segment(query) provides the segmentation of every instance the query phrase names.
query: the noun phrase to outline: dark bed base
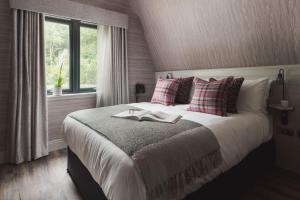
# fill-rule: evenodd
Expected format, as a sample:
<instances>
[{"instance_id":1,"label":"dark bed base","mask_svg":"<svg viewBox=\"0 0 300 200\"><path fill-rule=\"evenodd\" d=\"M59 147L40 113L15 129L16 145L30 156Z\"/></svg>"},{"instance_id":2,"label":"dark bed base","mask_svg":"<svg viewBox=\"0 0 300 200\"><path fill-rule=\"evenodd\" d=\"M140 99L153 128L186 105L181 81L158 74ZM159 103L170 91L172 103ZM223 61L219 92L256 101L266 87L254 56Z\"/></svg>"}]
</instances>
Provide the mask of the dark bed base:
<instances>
[{"instance_id":1,"label":"dark bed base","mask_svg":"<svg viewBox=\"0 0 300 200\"><path fill-rule=\"evenodd\" d=\"M211 200L218 199L240 199L243 194L243 191L250 186L259 175L267 170L273 166L275 157L274 143L275 142L271 141L262 145L258 148L250 153L244 160L234 167L225 173L219 176L211 182L206 184L197 191L187 196L185 200L207 199ZM68 168L67 170L71 177L81 194L84 199L89 200L106 200L106 198L100 187L94 180L87 169L81 162L77 156L68 148Z\"/></svg>"}]
</instances>

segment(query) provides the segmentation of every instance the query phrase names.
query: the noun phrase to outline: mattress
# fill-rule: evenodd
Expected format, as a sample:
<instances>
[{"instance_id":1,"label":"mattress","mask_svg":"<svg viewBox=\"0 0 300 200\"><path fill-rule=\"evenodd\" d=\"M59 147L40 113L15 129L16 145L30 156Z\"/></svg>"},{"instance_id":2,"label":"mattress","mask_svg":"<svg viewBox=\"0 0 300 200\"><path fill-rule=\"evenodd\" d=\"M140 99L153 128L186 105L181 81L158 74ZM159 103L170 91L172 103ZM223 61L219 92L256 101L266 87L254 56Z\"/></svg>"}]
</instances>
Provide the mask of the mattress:
<instances>
[{"instance_id":1,"label":"mattress","mask_svg":"<svg viewBox=\"0 0 300 200\"><path fill-rule=\"evenodd\" d=\"M65 140L71 150L75 153L91 174L95 181L99 184L107 198L113 200L141 200L146 199L146 192L144 184L130 157L120 149L108 140L100 135L90 128L67 116L63 124L63 131L65 136ZM263 143L268 141L272 138L271 123L270 119L266 114L260 113L242 112L238 114L231 114L227 117L223 117L202 113L186 111L188 105L164 106L159 104L143 103L129 104L131 105L140 108L152 111L161 111L172 114L178 114L182 115L184 119L199 123L209 128L216 137L220 145L223 161L221 165L205 176L198 180L196 184L187 191L187 194L198 189L203 185L230 169L237 164L253 150L258 147Z\"/></svg>"}]
</instances>

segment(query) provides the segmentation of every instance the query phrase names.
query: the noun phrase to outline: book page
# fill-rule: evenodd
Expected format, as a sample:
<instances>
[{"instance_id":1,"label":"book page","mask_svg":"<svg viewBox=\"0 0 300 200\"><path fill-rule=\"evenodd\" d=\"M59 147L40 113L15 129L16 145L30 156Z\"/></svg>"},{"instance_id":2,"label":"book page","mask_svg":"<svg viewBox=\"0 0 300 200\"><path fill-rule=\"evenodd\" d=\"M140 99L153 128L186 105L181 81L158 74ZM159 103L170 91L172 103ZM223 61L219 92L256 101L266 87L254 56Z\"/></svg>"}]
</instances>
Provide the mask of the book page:
<instances>
[{"instance_id":1,"label":"book page","mask_svg":"<svg viewBox=\"0 0 300 200\"><path fill-rule=\"evenodd\" d=\"M150 114L157 118L161 119L165 119L169 117L170 115L166 113L159 111L155 111Z\"/></svg>"},{"instance_id":2,"label":"book page","mask_svg":"<svg viewBox=\"0 0 300 200\"><path fill-rule=\"evenodd\" d=\"M182 116L178 115L173 115L165 113L158 111L151 113L141 117L142 120L156 121L161 122L171 123L175 123L180 119L181 119Z\"/></svg>"},{"instance_id":3,"label":"book page","mask_svg":"<svg viewBox=\"0 0 300 200\"><path fill-rule=\"evenodd\" d=\"M175 123L183 116L177 115L173 115L159 111L151 112L152 111L142 110L134 110L132 109L113 115L113 117L123 118L139 120L153 121L171 123Z\"/></svg>"},{"instance_id":4,"label":"book page","mask_svg":"<svg viewBox=\"0 0 300 200\"><path fill-rule=\"evenodd\" d=\"M130 111L128 110L114 115L112 116L116 117L124 118L133 117L137 117L135 118L139 119L143 116L152 112L145 110L136 110L132 111L132 110Z\"/></svg>"}]
</instances>

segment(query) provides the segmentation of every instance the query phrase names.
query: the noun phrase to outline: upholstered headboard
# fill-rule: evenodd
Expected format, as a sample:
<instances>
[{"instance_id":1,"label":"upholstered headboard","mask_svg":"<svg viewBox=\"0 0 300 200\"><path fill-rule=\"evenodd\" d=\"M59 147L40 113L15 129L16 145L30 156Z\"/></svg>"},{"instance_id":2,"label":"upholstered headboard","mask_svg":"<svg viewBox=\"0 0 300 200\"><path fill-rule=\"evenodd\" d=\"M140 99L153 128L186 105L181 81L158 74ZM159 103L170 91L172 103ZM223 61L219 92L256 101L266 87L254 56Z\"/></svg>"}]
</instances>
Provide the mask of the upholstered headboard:
<instances>
[{"instance_id":1,"label":"upholstered headboard","mask_svg":"<svg viewBox=\"0 0 300 200\"><path fill-rule=\"evenodd\" d=\"M232 68L205 69L193 70L176 71L172 71L156 72L156 80L159 78L166 78L166 77L168 73L172 73L172 74L174 78L194 76L205 79L209 79L210 77L221 78L231 76L239 77L243 77L246 79L255 79L265 77L267 77L272 80L276 79L279 69L283 68L285 71L286 80L299 79L300 75L300 65L290 65L286 66L276 66L254 67Z\"/></svg>"}]
</instances>

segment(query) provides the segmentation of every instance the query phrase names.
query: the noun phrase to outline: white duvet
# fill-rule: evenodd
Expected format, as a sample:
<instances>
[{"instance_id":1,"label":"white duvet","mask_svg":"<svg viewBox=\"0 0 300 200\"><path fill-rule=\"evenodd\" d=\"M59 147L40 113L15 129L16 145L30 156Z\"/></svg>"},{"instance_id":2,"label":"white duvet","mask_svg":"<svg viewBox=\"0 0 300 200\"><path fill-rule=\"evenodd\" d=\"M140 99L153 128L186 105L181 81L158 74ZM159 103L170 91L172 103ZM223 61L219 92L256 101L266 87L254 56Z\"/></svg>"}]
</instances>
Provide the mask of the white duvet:
<instances>
[{"instance_id":1,"label":"white duvet","mask_svg":"<svg viewBox=\"0 0 300 200\"><path fill-rule=\"evenodd\" d=\"M142 200L146 199L146 194L143 182L139 174L136 170L130 157L108 140L97 133L88 127L69 117L64 120L63 129L66 142L71 150L75 153L90 172L92 176L102 189L108 199L115 200ZM186 111L188 105L164 106L159 104L141 103L129 104L131 105L140 108L152 111L161 111L172 114L178 114L182 115L184 119L200 123L210 129L216 137L220 145L223 158L223 162L220 166L204 177L188 192L199 189L204 184L212 180L219 175L239 163L250 152L265 142L271 139L272 135L270 119L264 113L259 113L243 112L239 114L233 114L226 117L221 117L213 115L195 112Z\"/></svg>"}]
</instances>

